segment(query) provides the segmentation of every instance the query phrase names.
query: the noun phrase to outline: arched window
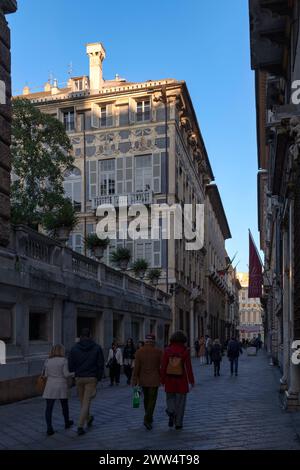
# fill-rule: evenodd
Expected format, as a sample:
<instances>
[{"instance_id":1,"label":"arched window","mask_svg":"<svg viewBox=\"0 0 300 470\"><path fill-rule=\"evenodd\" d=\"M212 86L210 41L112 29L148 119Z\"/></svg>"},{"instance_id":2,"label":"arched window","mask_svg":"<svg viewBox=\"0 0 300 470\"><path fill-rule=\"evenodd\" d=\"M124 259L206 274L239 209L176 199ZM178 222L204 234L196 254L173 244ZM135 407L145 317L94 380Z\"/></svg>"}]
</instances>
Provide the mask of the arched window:
<instances>
[{"instance_id":1,"label":"arched window","mask_svg":"<svg viewBox=\"0 0 300 470\"><path fill-rule=\"evenodd\" d=\"M70 170L66 170L64 174L64 181L63 185L64 187L65 196L71 199L76 210L81 212L81 199L82 181L81 172L78 168L74 167L74 168Z\"/></svg>"}]
</instances>

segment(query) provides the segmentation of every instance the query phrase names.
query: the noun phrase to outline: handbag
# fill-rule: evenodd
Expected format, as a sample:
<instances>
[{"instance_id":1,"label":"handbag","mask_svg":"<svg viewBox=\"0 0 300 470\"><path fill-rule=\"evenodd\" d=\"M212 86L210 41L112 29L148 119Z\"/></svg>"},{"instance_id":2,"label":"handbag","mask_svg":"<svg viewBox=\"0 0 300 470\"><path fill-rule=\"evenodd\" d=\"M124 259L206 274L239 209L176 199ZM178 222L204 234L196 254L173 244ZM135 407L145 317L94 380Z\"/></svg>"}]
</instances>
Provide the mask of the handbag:
<instances>
[{"instance_id":1,"label":"handbag","mask_svg":"<svg viewBox=\"0 0 300 470\"><path fill-rule=\"evenodd\" d=\"M36 389L38 393L38 394L42 395L45 389L47 381L47 377L43 375L41 375L37 378L36 385Z\"/></svg>"},{"instance_id":2,"label":"handbag","mask_svg":"<svg viewBox=\"0 0 300 470\"><path fill-rule=\"evenodd\" d=\"M140 404L140 396L141 392L139 387L134 387L133 390L133 398L132 400L133 408L139 408Z\"/></svg>"}]
</instances>

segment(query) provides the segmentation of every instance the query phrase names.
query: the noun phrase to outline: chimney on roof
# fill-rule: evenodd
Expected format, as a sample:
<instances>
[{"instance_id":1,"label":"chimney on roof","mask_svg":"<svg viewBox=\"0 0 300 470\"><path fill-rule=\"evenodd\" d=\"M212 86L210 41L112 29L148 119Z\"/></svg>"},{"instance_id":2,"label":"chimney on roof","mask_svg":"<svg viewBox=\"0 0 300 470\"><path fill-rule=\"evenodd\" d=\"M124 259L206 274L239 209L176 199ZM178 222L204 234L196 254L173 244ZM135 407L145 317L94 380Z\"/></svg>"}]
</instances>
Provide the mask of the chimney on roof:
<instances>
[{"instance_id":1,"label":"chimney on roof","mask_svg":"<svg viewBox=\"0 0 300 470\"><path fill-rule=\"evenodd\" d=\"M47 92L51 92L51 83L50 85L49 80L44 86L44 91Z\"/></svg>"},{"instance_id":2,"label":"chimney on roof","mask_svg":"<svg viewBox=\"0 0 300 470\"><path fill-rule=\"evenodd\" d=\"M54 95L59 93L58 83L57 79L54 79L53 86L51 88L51 94Z\"/></svg>"},{"instance_id":3,"label":"chimney on roof","mask_svg":"<svg viewBox=\"0 0 300 470\"><path fill-rule=\"evenodd\" d=\"M23 91L23 95L29 95L30 94L30 90L29 86L24 86Z\"/></svg>"},{"instance_id":4,"label":"chimney on roof","mask_svg":"<svg viewBox=\"0 0 300 470\"><path fill-rule=\"evenodd\" d=\"M88 44L86 48L90 63L89 64L90 89L96 91L100 90L103 84L103 78L102 63L106 56L105 49L101 43L92 43Z\"/></svg>"}]
</instances>

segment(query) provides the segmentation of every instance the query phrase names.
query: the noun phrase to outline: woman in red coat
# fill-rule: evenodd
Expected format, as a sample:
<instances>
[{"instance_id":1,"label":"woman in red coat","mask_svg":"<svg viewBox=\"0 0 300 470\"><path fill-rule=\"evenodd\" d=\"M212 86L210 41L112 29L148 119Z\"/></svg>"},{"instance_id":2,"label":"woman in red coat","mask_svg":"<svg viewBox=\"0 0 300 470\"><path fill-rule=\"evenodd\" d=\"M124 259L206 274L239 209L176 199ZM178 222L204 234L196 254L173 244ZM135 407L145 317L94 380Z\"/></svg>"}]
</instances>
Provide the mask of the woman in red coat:
<instances>
[{"instance_id":1,"label":"woman in red coat","mask_svg":"<svg viewBox=\"0 0 300 470\"><path fill-rule=\"evenodd\" d=\"M187 343L187 339L184 333L179 331L171 335L170 344L165 350L162 361L161 370L161 382L165 387L167 407L166 412L169 417L169 427L173 427L175 423L175 429L182 429L187 394L189 391L189 385L194 386L194 378L189 351L185 344Z\"/></svg>"}]
</instances>

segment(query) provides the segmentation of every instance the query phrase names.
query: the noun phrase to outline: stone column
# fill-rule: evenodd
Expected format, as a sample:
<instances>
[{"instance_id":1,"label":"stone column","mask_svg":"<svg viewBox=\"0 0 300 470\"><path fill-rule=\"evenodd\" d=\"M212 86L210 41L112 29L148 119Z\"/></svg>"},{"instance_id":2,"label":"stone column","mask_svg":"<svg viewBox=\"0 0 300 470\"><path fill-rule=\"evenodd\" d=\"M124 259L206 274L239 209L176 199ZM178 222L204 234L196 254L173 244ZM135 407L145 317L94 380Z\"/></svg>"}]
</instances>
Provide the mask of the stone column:
<instances>
[{"instance_id":1,"label":"stone column","mask_svg":"<svg viewBox=\"0 0 300 470\"><path fill-rule=\"evenodd\" d=\"M190 324L190 336L189 341L190 339L190 345L191 355L194 356L194 343L195 337L194 318L194 300L190 300L190 316L189 320Z\"/></svg>"},{"instance_id":2,"label":"stone column","mask_svg":"<svg viewBox=\"0 0 300 470\"><path fill-rule=\"evenodd\" d=\"M289 217L289 258L290 262L289 271L290 275L289 290L289 300L290 306L289 311L290 333L291 341L295 340L294 333L294 320L295 322L294 313L294 272L295 274L294 258L294 200L290 200ZM294 365L291 359L292 351L289 347L290 361L290 367L289 388L286 394L286 400L285 405L287 409L292 410L299 410L300 406L300 380L299 365Z\"/></svg>"},{"instance_id":3,"label":"stone column","mask_svg":"<svg viewBox=\"0 0 300 470\"><path fill-rule=\"evenodd\" d=\"M0 246L7 246L9 241L10 226L9 222L10 218L10 168L11 170L10 157L11 129L11 67L10 44L10 31L4 15L15 12L17 8L17 4L15 0L0 0Z\"/></svg>"},{"instance_id":4,"label":"stone column","mask_svg":"<svg viewBox=\"0 0 300 470\"><path fill-rule=\"evenodd\" d=\"M289 263L288 242L288 232L284 228L283 235L283 289L282 287L283 295L283 375L280 380L281 386L281 390L286 390L289 376L290 351L289 348L289 268L288 261Z\"/></svg>"}]
</instances>

